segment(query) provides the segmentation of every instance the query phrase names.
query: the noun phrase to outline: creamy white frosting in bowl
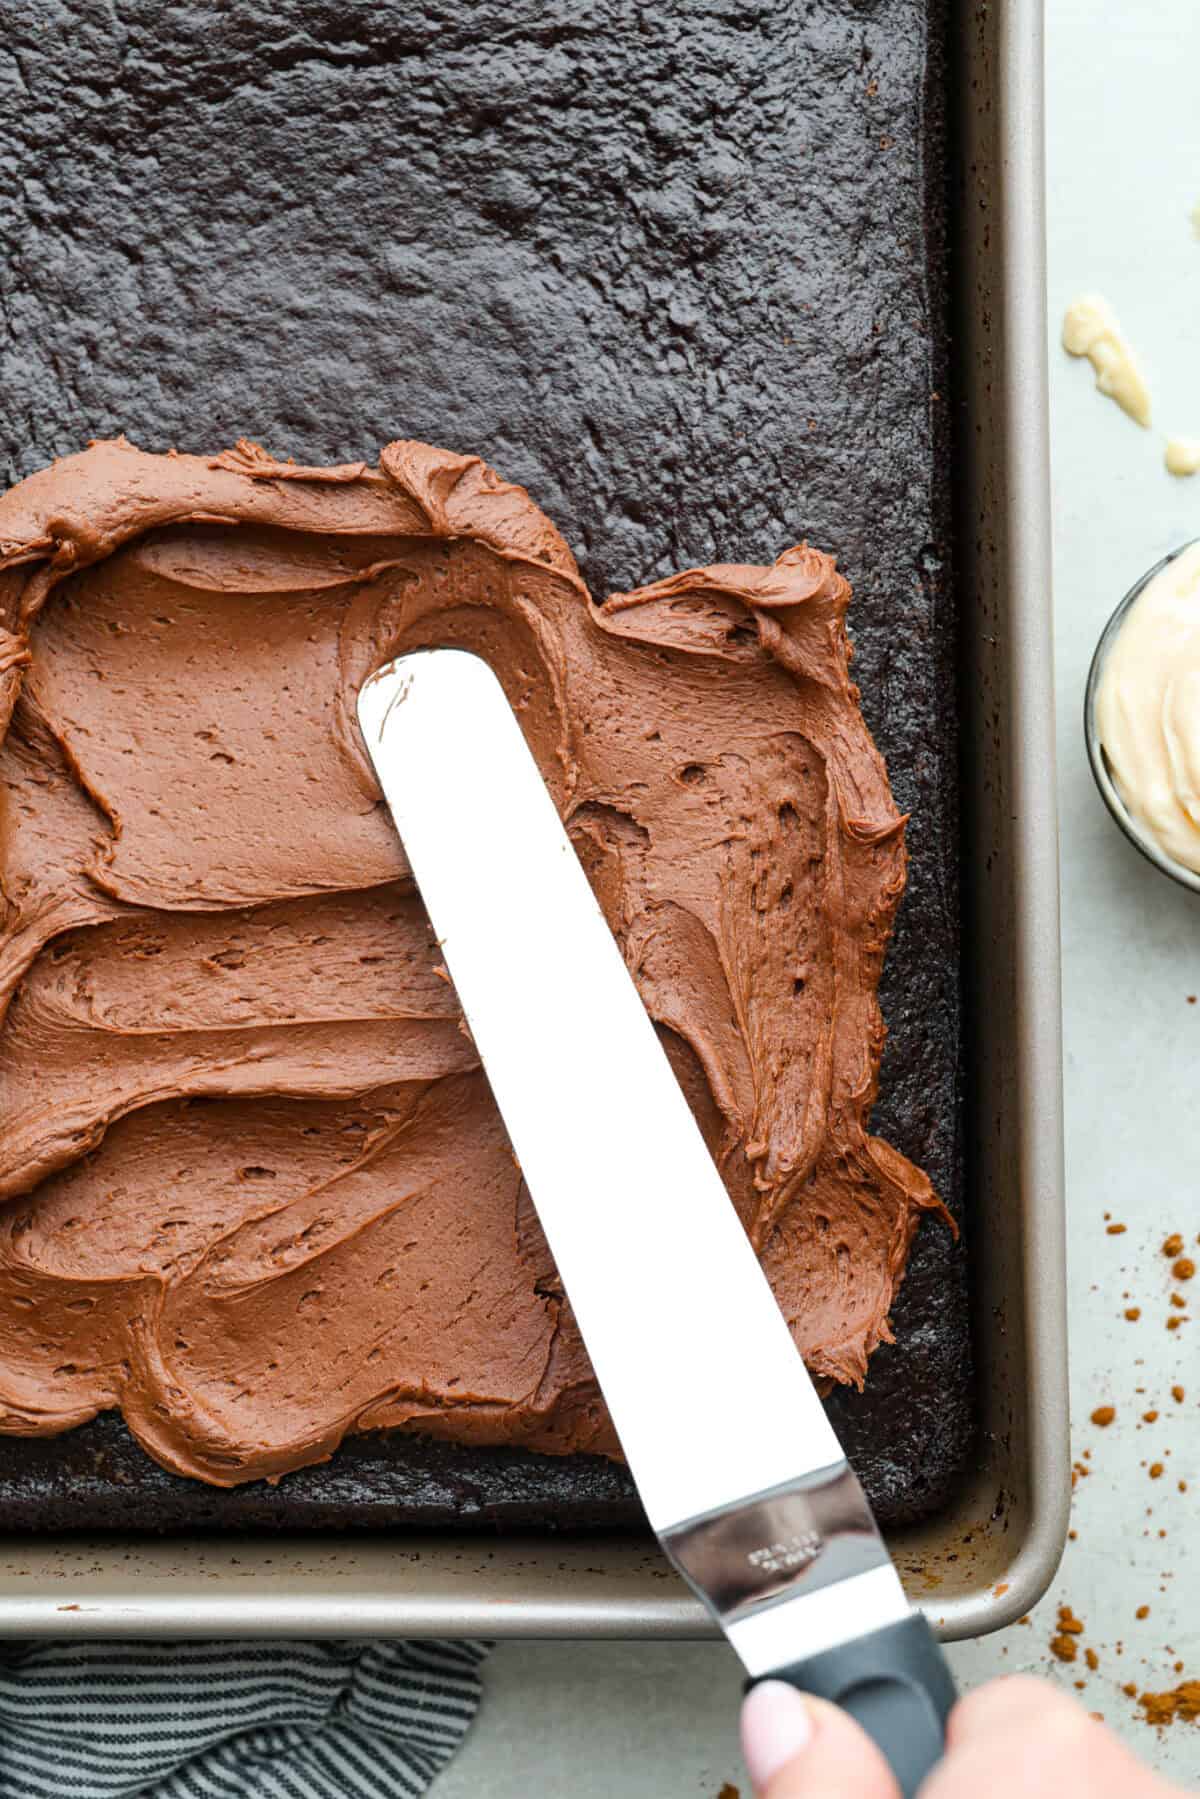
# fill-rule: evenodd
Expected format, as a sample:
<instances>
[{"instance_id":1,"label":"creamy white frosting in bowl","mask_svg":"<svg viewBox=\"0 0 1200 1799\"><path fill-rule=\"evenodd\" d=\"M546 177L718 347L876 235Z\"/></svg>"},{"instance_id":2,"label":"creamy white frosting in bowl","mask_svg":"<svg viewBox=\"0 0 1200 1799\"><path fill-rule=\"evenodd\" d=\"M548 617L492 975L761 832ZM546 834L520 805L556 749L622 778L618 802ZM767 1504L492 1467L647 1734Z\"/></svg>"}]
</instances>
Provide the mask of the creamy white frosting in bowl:
<instances>
[{"instance_id":1,"label":"creamy white frosting in bowl","mask_svg":"<svg viewBox=\"0 0 1200 1799\"><path fill-rule=\"evenodd\" d=\"M1200 892L1200 543L1199 539L1162 560L1139 581L1114 612L1097 647L1088 680L1085 707L1085 734L1093 775L1111 814L1131 841L1161 872Z\"/></svg>"}]
</instances>

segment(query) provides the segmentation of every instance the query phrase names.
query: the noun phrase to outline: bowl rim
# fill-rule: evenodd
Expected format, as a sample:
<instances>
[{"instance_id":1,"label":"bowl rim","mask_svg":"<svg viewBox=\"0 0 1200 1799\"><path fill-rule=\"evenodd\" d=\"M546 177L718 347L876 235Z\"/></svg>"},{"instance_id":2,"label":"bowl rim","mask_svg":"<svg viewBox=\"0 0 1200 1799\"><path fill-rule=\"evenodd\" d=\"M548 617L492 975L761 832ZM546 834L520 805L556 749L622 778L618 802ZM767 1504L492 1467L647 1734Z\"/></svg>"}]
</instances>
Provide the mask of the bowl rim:
<instances>
[{"instance_id":1,"label":"bowl rim","mask_svg":"<svg viewBox=\"0 0 1200 1799\"><path fill-rule=\"evenodd\" d=\"M1120 633L1128 614L1151 581L1187 550L1200 543L1198 536L1187 541L1165 555L1142 575L1118 603L1104 627L1092 656L1085 687L1083 717L1085 743L1089 765L1097 788L1111 817L1131 845L1160 872L1192 892L1200 893L1200 873L1171 858L1141 825L1127 806L1111 774L1096 721L1096 701L1106 659Z\"/></svg>"}]
</instances>

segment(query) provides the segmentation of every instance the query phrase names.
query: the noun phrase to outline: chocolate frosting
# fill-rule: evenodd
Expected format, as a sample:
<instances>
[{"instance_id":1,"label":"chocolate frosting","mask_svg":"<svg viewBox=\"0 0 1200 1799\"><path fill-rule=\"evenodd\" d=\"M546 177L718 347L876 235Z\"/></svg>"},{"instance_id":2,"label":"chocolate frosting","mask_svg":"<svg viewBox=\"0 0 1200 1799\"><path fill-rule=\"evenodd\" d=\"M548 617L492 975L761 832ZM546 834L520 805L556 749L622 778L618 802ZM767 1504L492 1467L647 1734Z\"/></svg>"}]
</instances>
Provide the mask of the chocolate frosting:
<instances>
[{"instance_id":1,"label":"chocolate frosting","mask_svg":"<svg viewBox=\"0 0 1200 1799\"><path fill-rule=\"evenodd\" d=\"M810 1368L824 1382L859 1383L880 1340L921 1212L940 1205L924 1174L867 1130L885 1032L874 994L905 875L903 826L849 677L848 586L829 556L800 544L771 566L711 565L593 604L564 540L528 497L475 458L399 441L372 466L296 467L246 443L215 457L145 455L120 438L55 463L0 500L0 1430L51 1435L117 1406L144 1447L167 1468L226 1486L326 1459L347 1432L404 1426L472 1443L620 1452L356 728L354 698L364 678L393 652L454 643L484 655L500 676Z\"/></svg>"}]
</instances>

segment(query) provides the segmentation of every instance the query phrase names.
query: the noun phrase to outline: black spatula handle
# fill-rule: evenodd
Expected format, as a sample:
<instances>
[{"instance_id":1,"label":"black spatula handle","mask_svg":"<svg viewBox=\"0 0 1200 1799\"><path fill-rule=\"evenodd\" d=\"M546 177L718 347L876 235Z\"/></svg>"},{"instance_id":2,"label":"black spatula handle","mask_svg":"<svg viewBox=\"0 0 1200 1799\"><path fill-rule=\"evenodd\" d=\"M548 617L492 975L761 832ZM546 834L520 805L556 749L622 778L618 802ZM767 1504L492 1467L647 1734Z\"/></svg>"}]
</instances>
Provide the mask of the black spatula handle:
<instances>
[{"instance_id":1,"label":"black spatula handle","mask_svg":"<svg viewBox=\"0 0 1200 1799\"><path fill-rule=\"evenodd\" d=\"M916 1611L907 1618L802 1661L772 1671L758 1678L783 1680L803 1692L831 1701L849 1713L875 1741L893 1770L904 1799L915 1799L923 1780L943 1757L946 1720L956 1696L948 1665L927 1621Z\"/></svg>"}]
</instances>

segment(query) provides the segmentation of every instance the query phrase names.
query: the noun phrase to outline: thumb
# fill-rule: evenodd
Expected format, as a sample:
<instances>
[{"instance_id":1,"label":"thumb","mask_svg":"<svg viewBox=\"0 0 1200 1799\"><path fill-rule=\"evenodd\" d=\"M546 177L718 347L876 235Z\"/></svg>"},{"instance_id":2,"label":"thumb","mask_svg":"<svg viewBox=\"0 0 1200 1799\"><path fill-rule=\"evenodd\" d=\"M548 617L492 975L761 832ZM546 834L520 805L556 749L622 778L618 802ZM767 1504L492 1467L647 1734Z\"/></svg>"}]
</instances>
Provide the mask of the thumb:
<instances>
[{"instance_id":1,"label":"thumb","mask_svg":"<svg viewBox=\"0 0 1200 1799\"><path fill-rule=\"evenodd\" d=\"M743 1754L759 1799L900 1799L898 1787L879 1749L850 1716L824 1701L804 1696L785 1682L770 1680L755 1685L743 1703L741 1725Z\"/></svg>"}]
</instances>

